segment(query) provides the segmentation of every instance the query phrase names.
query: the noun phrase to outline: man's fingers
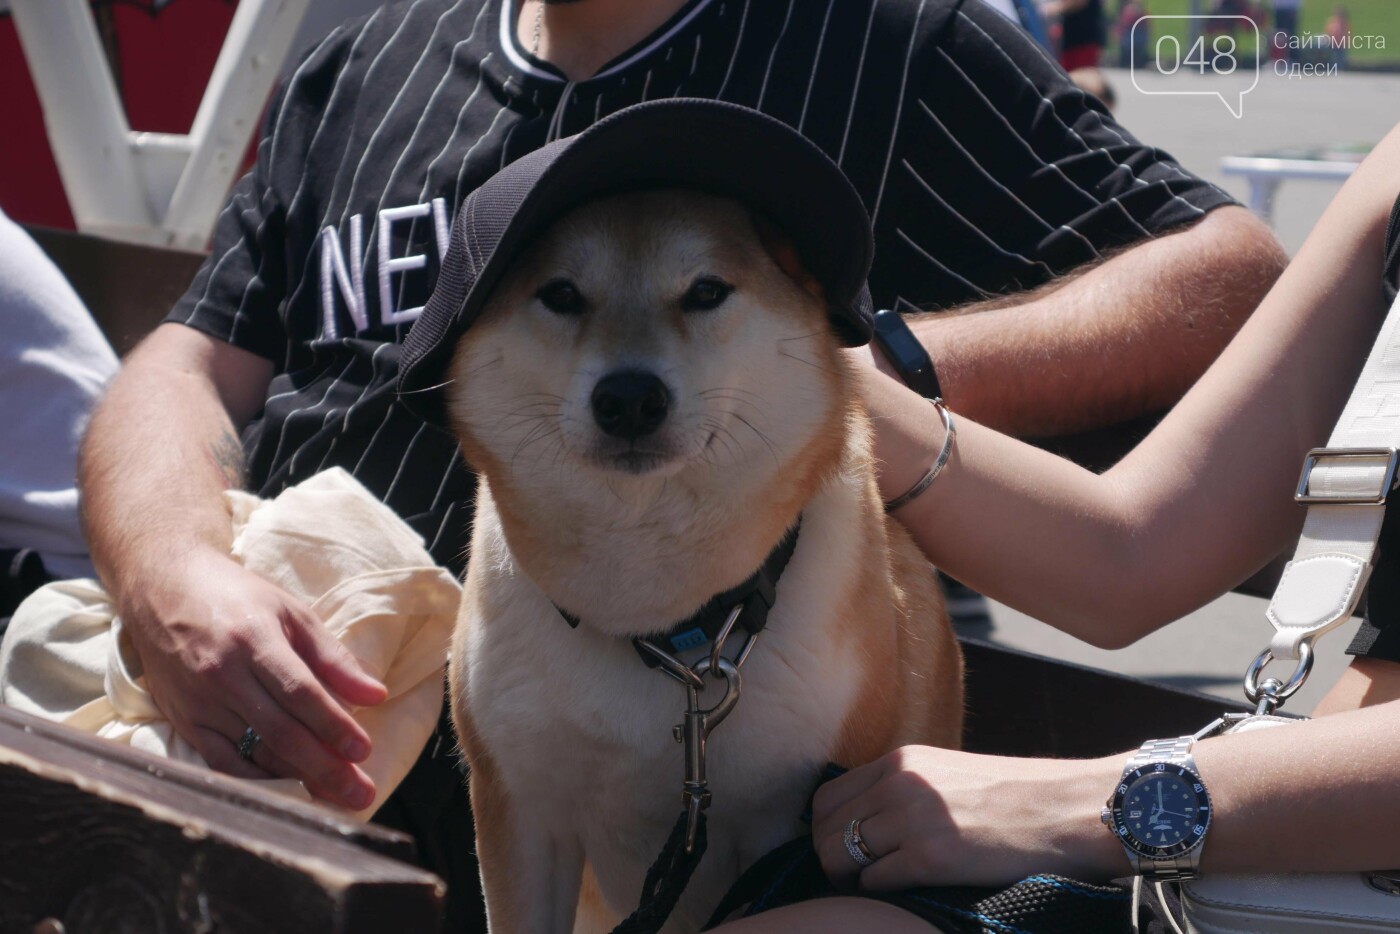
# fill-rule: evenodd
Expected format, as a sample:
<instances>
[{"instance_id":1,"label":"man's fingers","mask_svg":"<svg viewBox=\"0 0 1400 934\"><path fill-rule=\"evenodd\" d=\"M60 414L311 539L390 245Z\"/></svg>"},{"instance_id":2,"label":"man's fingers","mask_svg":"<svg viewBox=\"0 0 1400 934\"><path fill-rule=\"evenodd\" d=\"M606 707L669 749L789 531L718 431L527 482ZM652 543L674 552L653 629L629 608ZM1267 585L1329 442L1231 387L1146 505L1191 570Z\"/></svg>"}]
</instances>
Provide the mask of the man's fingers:
<instances>
[{"instance_id":1,"label":"man's fingers","mask_svg":"<svg viewBox=\"0 0 1400 934\"><path fill-rule=\"evenodd\" d=\"M279 774L302 780L315 795L355 810L366 808L373 799L374 784L362 770L338 756L316 738L301 722L286 711L261 687L255 685L248 688L245 695L229 705L237 712L246 711L245 718L275 759L256 759L269 766L276 762L285 764L287 770Z\"/></svg>"},{"instance_id":2,"label":"man's fingers","mask_svg":"<svg viewBox=\"0 0 1400 934\"><path fill-rule=\"evenodd\" d=\"M319 679L348 703L355 706L372 706L381 703L387 696L387 690L383 684L366 673L356 658L326 629L324 624L306 609L288 608L286 620L288 635L293 647Z\"/></svg>"},{"instance_id":3,"label":"man's fingers","mask_svg":"<svg viewBox=\"0 0 1400 934\"><path fill-rule=\"evenodd\" d=\"M245 779L267 779L276 777L254 763L243 760L237 753L236 744L219 731L205 727L196 727L185 734L210 767L217 771Z\"/></svg>"},{"instance_id":4,"label":"man's fingers","mask_svg":"<svg viewBox=\"0 0 1400 934\"><path fill-rule=\"evenodd\" d=\"M295 718L323 743L351 762L365 761L370 752L370 740L367 734L321 684L311 670L298 655L283 651L255 658L253 670L258 681L276 704Z\"/></svg>"}]
</instances>

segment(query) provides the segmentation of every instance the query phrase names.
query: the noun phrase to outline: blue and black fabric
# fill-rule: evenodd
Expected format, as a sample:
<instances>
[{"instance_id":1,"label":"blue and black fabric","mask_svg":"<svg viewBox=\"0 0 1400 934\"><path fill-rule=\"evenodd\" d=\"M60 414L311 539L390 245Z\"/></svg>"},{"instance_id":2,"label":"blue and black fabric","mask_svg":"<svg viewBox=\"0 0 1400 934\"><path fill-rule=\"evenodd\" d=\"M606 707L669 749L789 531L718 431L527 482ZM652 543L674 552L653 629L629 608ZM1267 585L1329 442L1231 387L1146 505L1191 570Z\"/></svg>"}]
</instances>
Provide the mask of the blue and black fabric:
<instances>
[{"instance_id":1,"label":"blue and black fabric","mask_svg":"<svg viewBox=\"0 0 1400 934\"><path fill-rule=\"evenodd\" d=\"M1124 886L1086 883L1051 874L1036 874L1007 887L948 886L915 888L897 892L860 894L895 905L937 926L947 934L1121 934L1131 929L1131 894ZM825 876L809 835L805 834L771 851L748 869L727 894L710 919L707 930L731 918L746 917L802 901L849 894L835 889ZM842 774L843 768L829 764L822 782ZM1149 916L1141 918L1142 930L1151 931ZM810 822L810 808L803 818Z\"/></svg>"}]
</instances>

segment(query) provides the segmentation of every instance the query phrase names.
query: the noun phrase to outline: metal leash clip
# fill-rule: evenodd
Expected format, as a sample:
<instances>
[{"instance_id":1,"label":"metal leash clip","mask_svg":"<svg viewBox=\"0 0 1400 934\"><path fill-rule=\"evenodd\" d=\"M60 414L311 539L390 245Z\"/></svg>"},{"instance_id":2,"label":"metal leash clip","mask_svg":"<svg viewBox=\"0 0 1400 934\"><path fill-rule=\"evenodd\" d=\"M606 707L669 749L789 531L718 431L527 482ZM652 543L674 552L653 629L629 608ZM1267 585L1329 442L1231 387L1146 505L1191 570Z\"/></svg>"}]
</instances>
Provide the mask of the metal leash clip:
<instances>
[{"instance_id":1,"label":"metal leash clip","mask_svg":"<svg viewBox=\"0 0 1400 934\"><path fill-rule=\"evenodd\" d=\"M742 604L733 609L712 644L710 653L691 667L646 639L636 639L635 644L655 658L661 671L681 684L686 690L687 702L683 722L672 727L673 739L684 746L685 769L682 791L682 803L687 815L685 852L690 853L694 849L700 814L709 807L712 798L706 775L706 746L709 735L729 714L739 700L742 688L740 669L753 647L757 634L751 634L734 662L722 656L722 650L743 609ZM700 692L705 688L705 675L725 682L725 693L712 707L704 708L700 706Z\"/></svg>"}]
</instances>

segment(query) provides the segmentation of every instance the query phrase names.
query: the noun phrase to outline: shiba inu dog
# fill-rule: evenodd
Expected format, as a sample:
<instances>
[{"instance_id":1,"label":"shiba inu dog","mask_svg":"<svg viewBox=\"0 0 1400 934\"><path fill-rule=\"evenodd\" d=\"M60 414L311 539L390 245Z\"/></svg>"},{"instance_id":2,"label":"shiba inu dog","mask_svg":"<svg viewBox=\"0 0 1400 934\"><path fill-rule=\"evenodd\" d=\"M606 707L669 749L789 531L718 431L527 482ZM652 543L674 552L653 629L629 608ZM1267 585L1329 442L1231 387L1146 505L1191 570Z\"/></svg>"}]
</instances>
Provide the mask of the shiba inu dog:
<instances>
[{"instance_id":1,"label":"shiba inu dog","mask_svg":"<svg viewBox=\"0 0 1400 934\"><path fill-rule=\"evenodd\" d=\"M470 564L449 666L451 708L467 760L490 927L500 933L607 929L635 908L645 875L676 822L686 743L678 743L688 698L673 665L701 673L698 707L728 712L705 744L708 848L665 929L697 931L744 868L774 847L807 831L799 818L825 762L858 765L906 743L957 746L962 722L961 662L931 568L908 536L881 508L868 419L855 396L823 278L781 221L733 197L649 183L642 190L605 192L544 221L507 257L491 253L500 270L468 323L429 325L439 368L407 378L407 385L446 384L444 420L458 435L465 458L480 473ZM732 632L719 663L708 665L714 634L684 627L719 595L760 576L767 580L761 639ZM648 639L675 663L649 668L633 639ZM470 216L453 235L464 252L475 247ZM479 253L463 267L475 276L483 267Z\"/></svg>"}]
</instances>

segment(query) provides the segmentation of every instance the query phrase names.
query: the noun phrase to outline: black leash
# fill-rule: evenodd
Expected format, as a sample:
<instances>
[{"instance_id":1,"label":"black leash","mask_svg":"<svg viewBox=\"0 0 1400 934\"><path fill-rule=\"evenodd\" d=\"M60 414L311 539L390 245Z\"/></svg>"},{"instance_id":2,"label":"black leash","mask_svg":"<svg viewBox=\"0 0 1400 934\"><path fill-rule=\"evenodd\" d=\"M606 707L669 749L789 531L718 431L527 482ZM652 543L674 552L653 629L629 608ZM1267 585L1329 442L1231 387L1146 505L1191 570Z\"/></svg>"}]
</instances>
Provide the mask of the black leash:
<instances>
[{"instance_id":1,"label":"black leash","mask_svg":"<svg viewBox=\"0 0 1400 934\"><path fill-rule=\"evenodd\" d=\"M707 842L705 814L700 814L693 848L688 853L685 846L689 813L682 811L659 856L646 875L638 908L614 928L612 934L656 934L668 919L705 852Z\"/></svg>"},{"instance_id":2,"label":"black leash","mask_svg":"<svg viewBox=\"0 0 1400 934\"><path fill-rule=\"evenodd\" d=\"M685 747L685 777L682 794L685 805L659 856L646 875L638 908L615 928L612 934L655 934L668 920L705 852L707 839L705 810L711 801L705 766L705 751L708 734L726 718L740 696L742 679L739 671L775 604L777 583L795 551L800 525L800 516L752 575L738 585L709 599L695 614L656 636L632 640L642 662L665 673L686 688L687 705L682 724L675 727L674 738ZM706 675L725 684L725 695L710 708L701 707L700 696ZM722 655L725 642L735 628L743 629L749 638L733 662ZM673 655L709 645L709 656L688 666ZM555 609L571 628L578 628L580 619L556 604Z\"/></svg>"}]
</instances>

